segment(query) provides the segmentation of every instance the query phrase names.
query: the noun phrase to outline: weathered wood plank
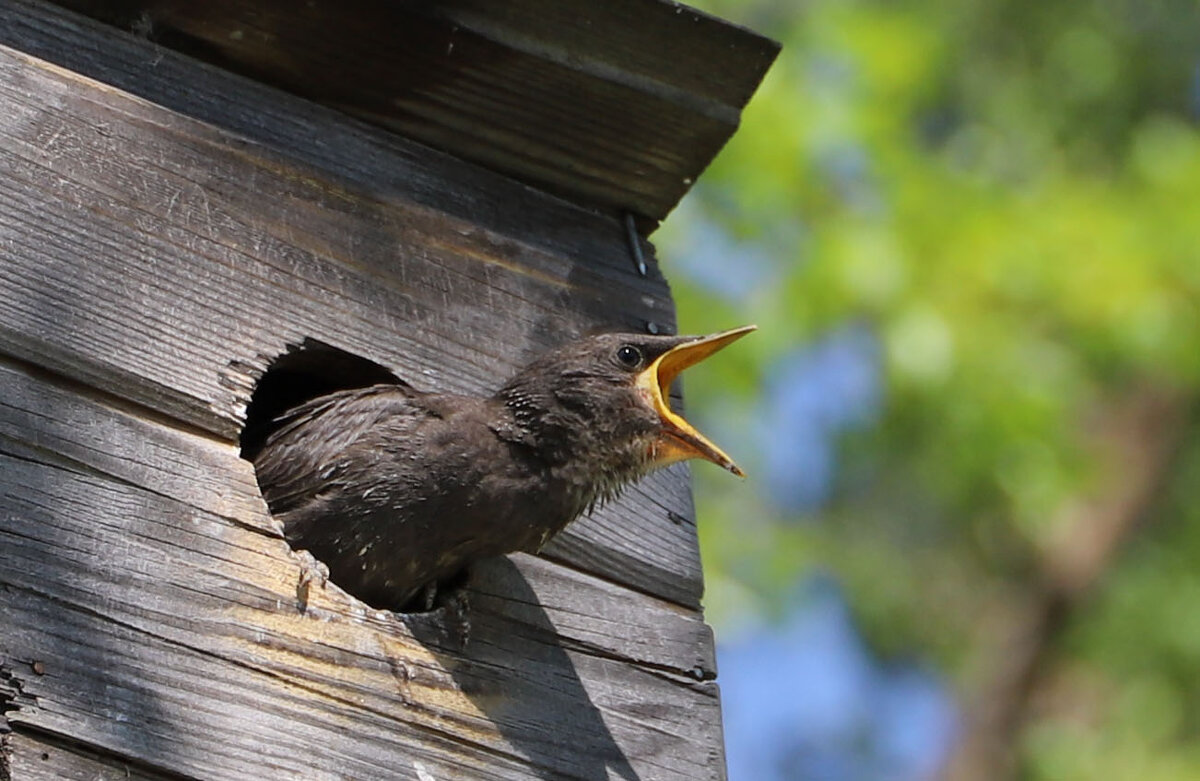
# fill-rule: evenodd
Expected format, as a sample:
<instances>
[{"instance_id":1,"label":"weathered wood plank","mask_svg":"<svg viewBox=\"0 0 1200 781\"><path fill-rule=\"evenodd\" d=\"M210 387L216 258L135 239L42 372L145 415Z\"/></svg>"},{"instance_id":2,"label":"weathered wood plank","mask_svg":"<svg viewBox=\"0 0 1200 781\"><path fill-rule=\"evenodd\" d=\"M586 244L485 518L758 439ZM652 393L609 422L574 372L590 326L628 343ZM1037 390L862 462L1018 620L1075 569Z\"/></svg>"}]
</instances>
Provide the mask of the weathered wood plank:
<instances>
[{"instance_id":1,"label":"weathered wood plank","mask_svg":"<svg viewBox=\"0 0 1200 781\"><path fill-rule=\"evenodd\" d=\"M0 137L0 350L234 440L252 385L272 356L310 336L380 362L420 387L482 392L544 346L597 326L639 328L651 320L669 327L672 309L662 277L634 275L619 225L511 182L340 118L329 112L109 31L88 29L66 18L40 16L19 2L0 9L0 34L32 48L69 50L131 80L140 72L163 93L169 85L193 84L198 114L231 116L237 135L122 93L13 50L0 48ZM701 588L694 527L671 518L692 518L684 468L657 474L621 501L572 526L550 553L564 562L689 606L697 605ZM240 131L250 128L271 144L250 141ZM568 254L582 246L586 260Z\"/></svg>"},{"instance_id":2,"label":"weathered wood plank","mask_svg":"<svg viewBox=\"0 0 1200 781\"><path fill-rule=\"evenodd\" d=\"M629 271L628 252L620 238L624 229L612 220L527 187L495 173L392 134L377 132L339 113L208 66L38 0L10 0L0 5L0 43L139 97L171 111L229 131L237 137L283 151L289 157L370 192L385 201L394 196L467 221L473 226L504 234L506 238L550 252L586 258L591 265Z\"/></svg>"},{"instance_id":3,"label":"weathered wood plank","mask_svg":"<svg viewBox=\"0 0 1200 781\"><path fill-rule=\"evenodd\" d=\"M313 589L304 612L295 603L300 566L248 489L248 467L230 443L138 415L138 410L14 364L0 364L0 547L0 666L20 695L8 720L82 742L144 764L206 778L289 777L418 778L420 769L437 778L721 778L723 769L715 687L699 680L713 676L709 632L695 613L527 555L480 566L471 582L471 639L461 653L439 614L403 618L368 610L333 587Z\"/></svg>"},{"instance_id":4,"label":"weathered wood plank","mask_svg":"<svg viewBox=\"0 0 1200 781\"><path fill-rule=\"evenodd\" d=\"M79 744L61 740L51 735L22 731L16 731L0 737L0 777L17 781L162 781L181 778L177 775L153 772L121 758L88 749Z\"/></svg>"},{"instance_id":5,"label":"weathered wood plank","mask_svg":"<svg viewBox=\"0 0 1200 781\"><path fill-rule=\"evenodd\" d=\"M218 518L282 544L282 535L268 514L253 480L252 466L239 457L233 445L170 425L170 421L144 418L146 411L121 404L119 399L97 398L86 389L47 375L35 368L0 361L0 386L6 390L0 401L0 446L29 460L61 463L74 470L133 485ZM714 668L709 630L695 612L648 597L630 594L617 585L579 574L529 556L520 556L521 571L549 589L541 607L556 612L552 619L566 640L595 646L606 654L685 674L700 669L704 678L711 676ZM474 583L484 605L493 605L505 582L494 570L483 570ZM264 544L255 536L239 537L247 548L256 550ZM597 627L609 627L608 640L601 642L604 633ZM597 605L605 594L611 604Z\"/></svg>"},{"instance_id":6,"label":"weathered wood plank","mask_svg":"<svg viewBox=\"0 0 1200 781\"><path fill-rule=\"evenodd\" d=\"M778 51L777 44L684 6L657 0L612 0L608 2L529 0L402 3L367 0L311 0L299 6L286 0L245 3L223 0L191 4L150 0L61 0L62 4L143 34L160 43L376 122L431 145L560 192L580 202L633 211L660 220L672 208L736 128L740 112Z\"/></svg>"}]
</instances>

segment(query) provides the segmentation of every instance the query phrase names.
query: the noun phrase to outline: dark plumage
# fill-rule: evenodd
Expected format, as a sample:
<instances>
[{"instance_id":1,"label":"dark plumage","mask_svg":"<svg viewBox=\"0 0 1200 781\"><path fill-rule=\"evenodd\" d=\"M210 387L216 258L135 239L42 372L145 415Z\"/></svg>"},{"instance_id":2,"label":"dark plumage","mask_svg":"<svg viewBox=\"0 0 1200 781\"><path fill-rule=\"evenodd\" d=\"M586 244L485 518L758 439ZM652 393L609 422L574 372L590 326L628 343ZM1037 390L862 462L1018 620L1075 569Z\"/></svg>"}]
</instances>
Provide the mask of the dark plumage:
<instances>
[{"instance_id":1,"label":"dark plumage","mask_svg":"<svg viewBox=\"0 0 1200 781\"><path fill-rule=\"evenodd\" d=\"M687 337L608 334L584 338L539 357L489 398L420 392L405 384L378 385L324 395L282 415L254 462L265 500L294 548L308 550L329 568L332 581L375 606L400 607L426 586L452 576L472 561L517 550L535 551L577 516L659 465L700 456L740 474L731 460L666 406L666 392L677 373L748 332L753 326L706 337Z\"/></svg>"}]
</instances>

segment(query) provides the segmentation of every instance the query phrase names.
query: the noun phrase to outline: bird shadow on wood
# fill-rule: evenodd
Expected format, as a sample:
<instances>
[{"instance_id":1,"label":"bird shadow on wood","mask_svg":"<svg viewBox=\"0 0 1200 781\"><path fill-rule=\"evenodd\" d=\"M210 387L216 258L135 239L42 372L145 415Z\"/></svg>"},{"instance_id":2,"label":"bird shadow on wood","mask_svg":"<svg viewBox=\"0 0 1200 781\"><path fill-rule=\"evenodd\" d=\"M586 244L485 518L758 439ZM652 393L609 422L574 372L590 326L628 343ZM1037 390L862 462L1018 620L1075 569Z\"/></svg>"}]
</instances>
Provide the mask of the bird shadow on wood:
<instances>
[{"instance_id":1,"label":"bird shadow on wood","mask_svg":"<svg viewBox=\"0 0 1200 781\"><path fill-rule=\"evenodd\" d=\"M530 763L542 779L575 778L598 781L616 776L631 781L640 779L594 703L529 580L510 559L503 557L474 564L468 585L468 634L464 648L449 650L461 642L447 620L430 620L435 614L414 615L407 623L415 638L435 653L461 690L496 727L506 741Z\"/></svg>"}]
</instances>

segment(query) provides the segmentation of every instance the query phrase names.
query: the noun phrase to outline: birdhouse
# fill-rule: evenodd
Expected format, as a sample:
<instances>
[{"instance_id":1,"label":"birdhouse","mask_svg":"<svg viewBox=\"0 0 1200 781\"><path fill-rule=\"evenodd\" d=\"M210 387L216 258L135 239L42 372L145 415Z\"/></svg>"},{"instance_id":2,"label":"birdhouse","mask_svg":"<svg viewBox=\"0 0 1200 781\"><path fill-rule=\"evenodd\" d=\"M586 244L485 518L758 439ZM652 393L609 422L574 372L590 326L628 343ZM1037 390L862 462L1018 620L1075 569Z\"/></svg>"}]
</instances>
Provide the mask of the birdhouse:
<instances>
[{"instance_id":1,"label":"birdhouse","mask_svg":"<svg viewBox=\"0 0 1200 781\"><path fill-rule=\"evenodd\" d=\"M702 583L687 467L662 469L568 528L540 552L488 559L470 570L465 613L383 611L318 578L269 514L245 451L261 439L262 426L291 405L329 391L400 379L419 389L485 395L534 355L592 330L673 333L673 301L646 235L673 207L736 128L740 112L777 52L770 40L664 0L452 0L442 3L339 0L179 3L166 0L9 0L0 5L0 569L0 778L723 779L725 769L712 637L700 610Z\"/></svg>"}]
</instances>

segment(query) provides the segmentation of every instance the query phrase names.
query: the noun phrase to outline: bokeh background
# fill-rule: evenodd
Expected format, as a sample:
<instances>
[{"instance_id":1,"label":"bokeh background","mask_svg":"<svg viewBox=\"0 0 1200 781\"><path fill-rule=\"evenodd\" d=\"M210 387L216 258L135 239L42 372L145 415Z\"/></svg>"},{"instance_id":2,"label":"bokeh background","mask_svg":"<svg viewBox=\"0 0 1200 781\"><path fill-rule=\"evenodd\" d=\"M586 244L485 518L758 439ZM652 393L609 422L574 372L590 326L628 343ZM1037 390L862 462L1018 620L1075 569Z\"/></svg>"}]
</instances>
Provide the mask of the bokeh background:
<instances>
[{"instance_id":1,"label":"bokeh background","mask_svg":"<svg viewBox=\"0 0 1200 781\"><path fill-rule=\"evenodd\" d=\"M781 40L784 51L745 113L741 130L654 239L678 300L682 329L697 333L756 321L762 329L687 377L689 415L751 473L744 483L703 464L695 467L709 619L716 627L731 780L872 779L1200 779L1200 96L1200 5L1191 0L700 0L695 5Z\"/></svg>"}]
</instances>

